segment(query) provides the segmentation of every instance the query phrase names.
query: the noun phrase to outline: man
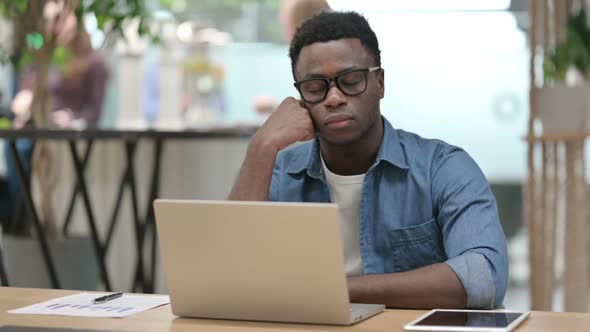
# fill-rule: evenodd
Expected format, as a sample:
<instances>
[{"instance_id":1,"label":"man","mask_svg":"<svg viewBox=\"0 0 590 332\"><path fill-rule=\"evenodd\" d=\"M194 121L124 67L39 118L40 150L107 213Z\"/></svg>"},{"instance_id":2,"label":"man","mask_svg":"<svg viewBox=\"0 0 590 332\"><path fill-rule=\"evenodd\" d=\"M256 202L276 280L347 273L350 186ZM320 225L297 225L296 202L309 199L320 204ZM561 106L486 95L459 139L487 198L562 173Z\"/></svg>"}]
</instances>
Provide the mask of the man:
<instances>
[{"instance_id":1,"label":"man","mask_svg":"<svg viewBox=\"0 0 590 332\"><path fill-rule=\"evenodd\" d=\"M302 101L287 97L252 138L239 176L229 198L237 200L261 200L323 202L335 202L339 206L349 293L352 302L381 303L394 308L493 308L501 305L507 286L508 268L505 238L498 219L496 203L485 177L472 159L462 150L438 140L428 140L393 127L380 113L380 100L384 95L384 71L381 67L378 41L366 20L354 12L334 12L320 14L304 22L297 31L290 47L293 75ZM291 147L294 142L311 140Z\"/></svg>"}]
</instances>

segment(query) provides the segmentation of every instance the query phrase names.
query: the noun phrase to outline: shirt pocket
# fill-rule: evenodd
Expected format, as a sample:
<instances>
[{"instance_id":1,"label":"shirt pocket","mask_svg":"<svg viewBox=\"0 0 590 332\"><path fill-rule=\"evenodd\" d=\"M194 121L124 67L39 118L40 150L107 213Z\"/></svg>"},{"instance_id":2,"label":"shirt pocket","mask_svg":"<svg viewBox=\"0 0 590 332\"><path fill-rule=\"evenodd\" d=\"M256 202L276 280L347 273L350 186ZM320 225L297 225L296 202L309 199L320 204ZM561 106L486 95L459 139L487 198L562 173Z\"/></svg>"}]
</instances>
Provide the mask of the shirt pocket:
<instances>
[{"instance_id":1,"label":"shirt pocket","mask_svg":"<svg viewBox=\"0 0 590 332\"><path fill-rule=\"evenodd\" d=\"M395 272L401 272L415 269L429 265L446 261L447 257L443 247L442 235L435 218L416 226L390 230L390 244L393 251L393 260L392 264Z\"/></svg>"}]
</instances>

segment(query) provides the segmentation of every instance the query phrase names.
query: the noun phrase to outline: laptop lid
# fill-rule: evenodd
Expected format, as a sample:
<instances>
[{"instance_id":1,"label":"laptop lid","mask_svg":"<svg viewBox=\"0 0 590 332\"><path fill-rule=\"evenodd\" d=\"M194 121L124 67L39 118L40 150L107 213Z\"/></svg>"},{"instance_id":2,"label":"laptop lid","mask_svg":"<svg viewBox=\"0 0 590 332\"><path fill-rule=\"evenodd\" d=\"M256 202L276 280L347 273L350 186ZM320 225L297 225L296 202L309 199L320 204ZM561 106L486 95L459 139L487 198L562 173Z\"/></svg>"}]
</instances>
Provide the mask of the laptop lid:
<instances>
[{"instance_id":1,"label":"laptop lid","mask_svg":"<svg viewBox=\"0 0 590 332\"><path fill-rule=\"evenodd\" d=\"M156 200L154 204L159 241L171 299L172 310L175 315L190 317L332 324L350 324L349 300L344 269L337 205L325 203L296 203L176 200Z\"/></svg>"}]
</instances>

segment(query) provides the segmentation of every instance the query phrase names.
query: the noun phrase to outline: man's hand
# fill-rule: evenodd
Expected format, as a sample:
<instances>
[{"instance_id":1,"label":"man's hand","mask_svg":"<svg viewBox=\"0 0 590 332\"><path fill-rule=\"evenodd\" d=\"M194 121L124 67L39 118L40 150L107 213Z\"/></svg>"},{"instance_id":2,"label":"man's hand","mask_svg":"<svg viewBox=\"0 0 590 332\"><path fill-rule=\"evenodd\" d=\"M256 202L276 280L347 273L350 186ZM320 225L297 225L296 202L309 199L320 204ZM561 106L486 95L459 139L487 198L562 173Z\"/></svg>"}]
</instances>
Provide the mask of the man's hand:
<instances>
[{"instance_id":1,"label":"man's hand","mask_svg":"<svg viewBox=\"0 0 590 332\"><path fill-rule=\"evenodd\" d=\"M53 123L54 122L57 126L57 127L61 129L70 127L73 117L71 110L67 109L63 109L52 112Z\"/></svg>"},{"instance_id":2,"label":"man's hand","mask_svg":"<svg viewBox=\"0 0 590 332\"><path fill-rule=\"evenodd\" d=\"M253 139L253 144L257 145L260 144L267 148L276 148L276 152L281 150L298 141L305 141L315 138L315 132L313 123L308 110L304 108L303 103L289 96L281 103L257 132Z\"/></svg>"},{"instance_id":3,"label":"man's hand","mask_svg":"<svg viewBox=\"0 0 590 332\"><path fill-rule=\"evenodd\" d=\"M269 117L262 127L258 130L251 142L239 175L228 198L232 200L251 200L264 201L269 199L269 189L272 178L272 173L277 155L279 151L298 141L306 141L315 138L315 132L312 120L308 111L301 102L290 97L285 99Z\"/></svg>"},{"instance_id":4,"label":"man's hand","mask_svg":"<svg viewBox=\"0 0 590 332\"><path fill-rule=\"evenodd\" d=\"M356 303L374 303L385 304L388 308L421 309L446 308L465 308L467 301L467 294L461 282L453 270L446 263L438 263L409 271L387 274L374 274L348 278L348 286L350 301Z\"/></svg>"},{"instance_id":5,"label":"man's hand","mask_svg":"<svg viewBox=\"0 0 590 332\"><path fill-rule=\"evenodd\" d=\"M27 122L31 115L31 108L34 95L32 91L28 89L23 90L19 91L12 101L10 108L15 115L13 122L13 128L17 129L21 129Z\"/></svg>"}]
</instances>

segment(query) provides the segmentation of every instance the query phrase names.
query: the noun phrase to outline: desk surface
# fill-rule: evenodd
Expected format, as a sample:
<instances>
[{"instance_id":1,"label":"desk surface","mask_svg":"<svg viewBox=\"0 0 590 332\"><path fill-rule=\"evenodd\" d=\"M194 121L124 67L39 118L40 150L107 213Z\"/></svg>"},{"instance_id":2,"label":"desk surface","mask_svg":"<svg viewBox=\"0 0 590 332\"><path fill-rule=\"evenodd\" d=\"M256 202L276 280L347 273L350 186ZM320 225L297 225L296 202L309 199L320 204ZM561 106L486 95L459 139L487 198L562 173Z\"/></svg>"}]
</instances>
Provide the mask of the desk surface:
<instances>
[{"instance_id":1,"label":"desk surface","mask_svg":"<svg viewBox=\"0 0 590 332\"><path fill-rule=\"evenodd\" d=\"M122 319L114 318L96 318L10 314L5 311L75 293L75 291L15 288L0 287L0 325L10 325L75 328L116 331L145 332L160 332L167 331L178 332L221 331L225 332L236 331L260 331L267 332L282 331L343 331L402 332L405 324L421 315L425 311L403 310L389 310L365 321L350 327L346 327L292 324L195 319L185 319L176 317L171 313L169 305L160 307ZM590 314L541 312L533 312L529 318L516 330L517 332L538 331L587 331L590 324Z\"/></svg>"}]
</instances>

